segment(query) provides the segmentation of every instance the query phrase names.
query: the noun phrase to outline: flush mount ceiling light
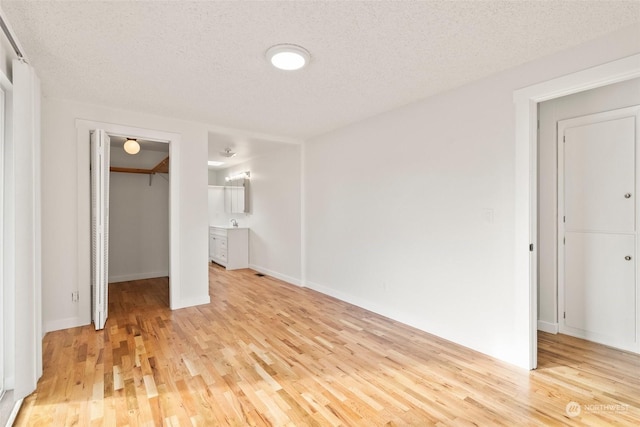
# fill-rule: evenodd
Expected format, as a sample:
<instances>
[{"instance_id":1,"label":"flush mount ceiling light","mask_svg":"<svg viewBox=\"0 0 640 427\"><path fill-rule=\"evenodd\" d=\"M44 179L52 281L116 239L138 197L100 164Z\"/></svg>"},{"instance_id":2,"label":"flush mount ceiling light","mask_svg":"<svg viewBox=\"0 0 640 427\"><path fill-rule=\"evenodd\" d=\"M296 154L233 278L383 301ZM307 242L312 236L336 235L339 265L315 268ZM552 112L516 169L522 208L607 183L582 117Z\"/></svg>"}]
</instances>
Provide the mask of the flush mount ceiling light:
<instances>
[{"instance_id":1,"label":"flush mount ceiling light","mask_svg":"<svg viewBox=\"0 0 640 427\"><path fill-rule=\"evenodd\" d=\"M310 60L310 53L305 49L303 47L291 44L280 44L271 47L267 50L266 55L267 58L273 66L279 69L288 71L302 69Z\"/></svg>"},{"instance_id":2,"label":"flush mount ceiling light","mask_svg":"<svg viewBox=\"0 0 640 427\"><path fill-rule=\"evenodd\" d=\"M220 155L224 157L228 157L229 158L234 156L238 153L232 152L230 148L226 148L223 152L219 152Z\"/></svg>"},{"instance_id":3,"label":"flush mount ceiling light","mask_svg":"<svg viewBox=\"0 0 640 427\"><path fill-rule=\"evenodd\" d=\"M136 139L132 138L127 138L123 145L124 151L131 155L133 155L137 154L140 150L140 146Z\"/></svg>"},{"instance_id":4,"label":"flush mount ceiling light","mask_svg":"<svg viewBox=\"0 0 640 427\"><path fill-rule=\"evenodd\" d=\"M208 166L210 166L215 167L224 165L224 162L218 161L208 161Z\"/></svg>"}]
</instances>

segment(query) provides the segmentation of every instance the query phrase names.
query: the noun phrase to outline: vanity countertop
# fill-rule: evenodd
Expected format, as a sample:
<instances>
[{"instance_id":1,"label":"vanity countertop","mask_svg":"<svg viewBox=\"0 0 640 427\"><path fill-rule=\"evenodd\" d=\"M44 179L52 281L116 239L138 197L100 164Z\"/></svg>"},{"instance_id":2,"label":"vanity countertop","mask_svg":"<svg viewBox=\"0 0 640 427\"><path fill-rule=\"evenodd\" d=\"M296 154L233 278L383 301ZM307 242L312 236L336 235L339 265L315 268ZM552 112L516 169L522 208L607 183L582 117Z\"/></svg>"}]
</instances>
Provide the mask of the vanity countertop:
<instances>
[{"instance_id":1,"label":"vanity countertop","mask_svg":"<svg viewBox=\"0 0 640 427\"><path fill-rule=\"evenodd\" d=\"M210 225L210 228L230 229L248 229L248 227L241 226L235 227L231 225Z\"/></svg>"}]
</instances>

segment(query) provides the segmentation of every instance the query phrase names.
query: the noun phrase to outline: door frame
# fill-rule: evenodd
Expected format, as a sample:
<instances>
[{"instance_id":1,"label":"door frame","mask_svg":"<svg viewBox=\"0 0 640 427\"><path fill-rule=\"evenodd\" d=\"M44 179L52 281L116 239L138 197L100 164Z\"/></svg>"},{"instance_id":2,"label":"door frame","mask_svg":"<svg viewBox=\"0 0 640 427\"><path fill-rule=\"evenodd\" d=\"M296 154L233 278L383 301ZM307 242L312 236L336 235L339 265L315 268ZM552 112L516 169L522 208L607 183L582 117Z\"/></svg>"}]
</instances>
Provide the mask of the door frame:
<instances>
[{"instance_id":1,"label":"door frame","mask_svg":"<svg viewBox=\"0 0 640 427\"><path fill-rule=\"evenodd\" d=\"M129 137L158 142L168 143L170 160L169 181L169 307L173 310L181 307L180 254L180 156L181 138L180 134L131 126L80 119L76 119L77 147L78 163L83 164L85 158L87 167L78 167L78 238L77 245L78 249L79 259L83 259L90 251L88 235L90 215L89 211L90 189L88 184L89 168L89 140L91 130L102 129L110 136L118 136ZM78 268L79 283L90 283L90 259L85 263L79 263ZM90 319L91 307L90 298L80 298L83 303L81 310L82 316L88 315Z\"/></svg>"},{"instance_id":2,"label":"door frame","mask_svg":"<svg viewBox=\"0 0 640 427\"><path fill-rule=\"evenodd\" d=\"M5 285L4 276L4 246L5 242L4 235L4 213L5 201L4 192L5 180L4 176L5 172L5 154L6 116L6 99L4 87L0 86L0 310L3 310L0 314L0 401L5 393L5 351L6 347L5 338L5 324L7 320L5 318L5 304L4 289Z\"/></svg>"},{"instance_id":3,"label":"door frame","mask_svg":"<svg viewBox=\"0 0 640 427\"><path fill-rule=\"evenodd\" d=\"M528 336L528 354L520 364L534 370L537 366L537 235L538 231L537 204L538 191L537 187L538 111L538 103L584 91L640 77L640 53L533 85L513 91L513 98L515 105L515 189L514 202L515 206L514 241L514 281L516 300L516 312L524 314L516 319L515 328L524 336Z\"/></svg>"},{"instance_id":4,"label":"door frame","mask_svg":"<svg viewBox=\"0 0 640 427\"><path fill-rule=\"evenodd\" d=\"M13 84L1 70L0 73L0 88L3 92L4 99L2 113L2 119L4 123L0 146L0 163L1 167L0 178L0 291L3 295L0 299L0 334L4 351L0 358L2 363L2 389L7 390L13 389L15 385L15 355L6 349L13 349L15 345L15 304L11 303L15 292L14 265L13 235L5 231L16 229L12 213L7 211L13 196L12 186L16 177L15 170L5 162L12 158L13 136L12 112L13 108Z\"/></svg>"},{"instance_id":5,"label":"door frame","mask_svg":"<svg viewBox=\"0 0 640 427\"><path fill-rule=\"evenodd\" d=\"M565 251L566 247L564 243L565 229L565 222L561 219L565 216L564 195L564 180L565 174L564 161L565 157L563 139L564 131L571 127L608 121L622 118L635 117L636 124L634 137L635 171L634 191L635 207L635 257L640 253L640 240L638 236L638 218L640 210L640 198L636 196L640 186L640 176L637 171L640 164L640 151L638 145L640 138L640 105L630 107L620 108L563 120L558 122L556 134L557 150L557 242L557 316L559 332L568 332L563 322L565 301L564 291L565 287ZM638 292L638 260L635 261L636 268L634 284L636 293L635 312L635 324L636 334L635 339L637 344L639 339L638 332L640 328L640 317L638 313L640 306L640 296ZM640 348L636 344L635 352L640 352Z\"/></svg>"}]
</instances>

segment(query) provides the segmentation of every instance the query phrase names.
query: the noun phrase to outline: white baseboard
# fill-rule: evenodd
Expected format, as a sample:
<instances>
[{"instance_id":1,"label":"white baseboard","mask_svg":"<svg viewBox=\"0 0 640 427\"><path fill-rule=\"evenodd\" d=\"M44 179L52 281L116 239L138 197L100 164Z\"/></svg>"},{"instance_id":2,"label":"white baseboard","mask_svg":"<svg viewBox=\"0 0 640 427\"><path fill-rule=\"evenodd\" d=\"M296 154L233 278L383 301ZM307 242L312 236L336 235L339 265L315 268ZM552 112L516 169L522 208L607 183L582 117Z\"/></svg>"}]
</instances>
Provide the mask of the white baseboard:
<instances>
[{"instance_id":1,"label":"white baseboard","mask_svg":"<svg viewBox=\"0 0 640 427\"><path fill-rule=\"evenodd\" d=\"M74 327L83 326L87 325L88 323L83 322L81 318L77 317L72 317L70 318L60 319L49 321L44 322L44 333L65 329L74 328Z\"/></svg>"},{"instance_id":2,"label":"white baseboard","mask_svg":"<svg viewBox=\"0 0 640 427\"><path fill-rule=\"evenodd\" d=\"M537 325L537 329L541 331L553 334L558 334L559 330L559 326L558 323L554 323L538 320Z\"/></svg>"},{"instance_id":3,"label":"white baseboard","mask_svg":"<svg viewBox=\"0 0 640 427\"><path fill-rule=\"evenodd\" d=\"M172 310L175 310L200 305L209 304L211 300L210 301L210 297L207 293L206 295L195 297L182 299L176 304L171 307Z\"/></svg>"},{"instance_id":4,"label":"white baseboard","mask_svg":"<svg viewBox=\"0 0 640 427\"><path fill-rule=\"evenodd\" d=\"M16 376L13 375L5 377L4 382L4 386L5 390L13 390L15 387L15 377Z\"/></svg>"},{"instance_id":5,"label":"white baseboard","mask_svg":"<svg viewBox=\"0 0 640 427\"><path fill-rule=\"evenodd\" d=\"M437 331L430 325L427 324L422 320L414 316L408 315L404 312L392 309L383 305L350 295L326 286L306 280L306 286L308 288L364 309L415 328L428 333L439 336Z\"/></svg>"},{"instance_id":6,"label":"white baseboard","mask_svg":"<svg viewBox=\"0 0 640 427\"><path fill-rule=\"evenodd\" d=\"M116 283L135 280L141 280L153 278L164 277L168 277L169 275L168 271L162 271L158 272L138 273L133 274L113 276L109 277L109 283Z\"/></svg>"},{"instance_id":7,"label":"white baseboard","mask_svg":"<svg viewBox=\"0 0 640 427\"><path fill-rule=\"evenodd\" d=\"M9 427L13 426L18 414L23 402L23 399L19 399L21 400L16 401L13 408L12 412L10 414L5 427Z\"/></svg>"},{"instance_id":8,"label":"white baseboard","mask_svg":"<svg viewBox=\"0 0 640 427\"><path fill-rule=\"evenodd\" d=\"M300 280L290 276L283 274L277 272L260 266L254 264L250 264L249 267L250 268L261 273L278 279L297 286L302 286Z\"/></svg>"}]
</instances>

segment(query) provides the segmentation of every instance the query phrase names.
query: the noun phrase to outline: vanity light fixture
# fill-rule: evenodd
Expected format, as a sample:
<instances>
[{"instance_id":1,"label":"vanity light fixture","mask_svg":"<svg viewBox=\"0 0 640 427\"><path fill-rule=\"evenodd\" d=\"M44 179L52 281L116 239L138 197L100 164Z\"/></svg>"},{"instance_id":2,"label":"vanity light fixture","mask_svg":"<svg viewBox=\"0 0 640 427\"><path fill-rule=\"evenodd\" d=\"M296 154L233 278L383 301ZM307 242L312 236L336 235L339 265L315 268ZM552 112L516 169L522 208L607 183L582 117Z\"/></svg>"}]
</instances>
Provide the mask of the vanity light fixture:
<instances>
[{"instance_id":1,"label":"vanity light fixture","mask_svg":"<svg viewBox=\"0 0 640 427\"><path fill-rule=\"evenodd\" d=\"M298 70L306 66L310 60L310 53L304 48L300 46L292 44L279 44L271 47L266 51L266 57L273 66L279 69L289 71Z\"/></svg>"},{"instance_id":2,"label":"vanity light fixture","mask_svg":"<svg viewBox=\"0 0 640 427\"><path fill-rule=\"evenodd\" d=\"M243 172L237 173L227 177L225 177L225 181L228 182L233 180L244 179L249 179L250 177L250 171L247 171Z\"/></svg>"},{"instance_id":3,"label":"vanity light fixture","mask_svg":"<svg viewBox=\"0 0 640 427\"><path fill-rule=\"evenodd\" d=\"M137 154L140 150L140 146L136 139L132 138L127 138L123 146L125 152L131 155L133 155Z\"/></svg>"},{"instance_id":4,"label":"vanity light fixture","mask_svg":"<svg viewBox=\"0 0 640 427\"><path fill-rule=\"evenodd\" d=\"M225 162L215 161L208 161L208 166L214 166L212 167L220 166L224 165Z\"/></svg>"}]
</instances>

